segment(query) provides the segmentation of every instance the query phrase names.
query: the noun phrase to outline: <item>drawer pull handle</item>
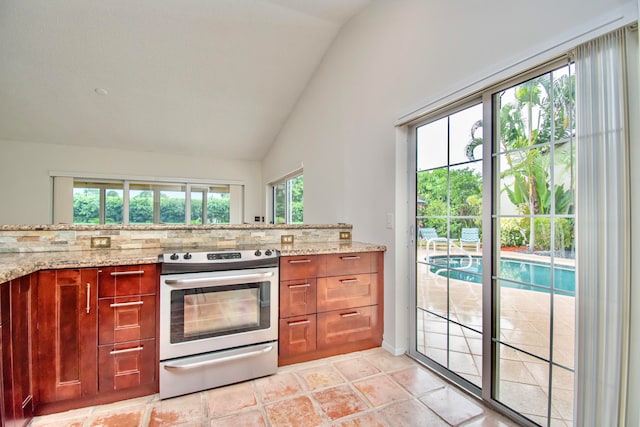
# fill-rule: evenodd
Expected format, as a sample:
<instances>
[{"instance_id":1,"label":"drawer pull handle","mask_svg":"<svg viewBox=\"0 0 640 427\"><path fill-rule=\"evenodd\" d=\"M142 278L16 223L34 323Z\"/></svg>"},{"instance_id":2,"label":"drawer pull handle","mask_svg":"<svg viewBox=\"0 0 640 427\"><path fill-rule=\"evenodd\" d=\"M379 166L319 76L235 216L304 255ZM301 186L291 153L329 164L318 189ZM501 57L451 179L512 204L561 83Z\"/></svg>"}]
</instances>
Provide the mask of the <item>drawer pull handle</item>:
<instances>
[{"instance_id":1,"label":"drawer pull handle","mask_svg":"<svg viewBox=\"0 0 640 427\"><path fill-rule=\"evenodd\" d=\"M340 256L341 260L356 260L360 259L360 256Z\"/></svg>"},{"instance_id":2,"label":"drawer pull handle","mask_svg":"<svg viewBox=\"0 0 640 427\"><path fill-rule=\"evenodd\" d=\"M341 283L345 284L352 283L356 283L360 281L356 278L351 278L349 279L344 279L340 280Z\"/></svg>"},{"instance_id":3,"label":"drawer pull handle","mask_svg":"<svg viewBox=\"0 0 640 427\"><path fill-rule=\"evenodd\" d=\"M304 288L312 286L309 284L311 283L303 283L305 284L289 285L288 287L289 289Z\"/></svg>"},{"instance_id":4,"label":"drawer pull handle","mask_svg":"<svg viewBox=\"0 0 640 427\"><path fill-rule=\"evenodd\" d=\"M87 283L86 286L86 313L89 314L90 312L90 308L91 298L90 293L91 295L91 287L90 283Z\"/></svg>"},{"instance_id":5,"label":"drawer pull handle","mask_svg":"<svg viewBox=\"0 0 640 427\"><path fill-rule=\"evenodd\" d=\"M309 263L311 262L311 259L299 259L297 260L289 260L289 263L292 264Z\"/></svg>"},{"instance_id":6,"label":"drawer pull handle","mask_svg":"<svg viewBox=\"0 0 640 427\"><path fill-rule=\"evenodd\" d=\"M358 316L361 314L358 312L352 312L350 313L346 313L339 315L343 318Z\"/></svg>"},{"instance_id":7,"label":"drawer pull handle","mask_svg":"<svg viewBox=\"0 0 640 427\"><path fill-rule=\"evenodd\" d=\"M289 327L302 325L311 323L310 322L310 320L304 320L300 321L290 322L288 324Z\"/></svg>"},{"instance_id":8,"label":"drawer pull handle","mask_svg":"<svg viewBox=\"0 0 640 427\"><path fill-rule=\"evenodd\" d=\"M144 270L138 270L136 271L129 271L115 272L111 272L110 275L115 277L116 276L138 275L142 275L144 274Z\"/></svg>"},{"instance_id":9,"label":"drawer pull handle","mask_svg":"<svg viewBox=\"0 0 640 427\"><path fill-rule=\"evenodd\" d=\"M124 307L140 305L143 305L144 301L133 301L135 302L116 303L109 304L111 308Z\"/></svg>"},{"instance_id":10,"label":"drawer pull handle","mask_svg":"<svg viewBox=\"0 0 640 427\"><path fill-rule=\"evenodd\" d=\"M132 352L142 351L144 347L140 346L139 347L129 348L128 349L116 350L110 351L110 355L115 355Z\"/></svg>"}]
</instances>

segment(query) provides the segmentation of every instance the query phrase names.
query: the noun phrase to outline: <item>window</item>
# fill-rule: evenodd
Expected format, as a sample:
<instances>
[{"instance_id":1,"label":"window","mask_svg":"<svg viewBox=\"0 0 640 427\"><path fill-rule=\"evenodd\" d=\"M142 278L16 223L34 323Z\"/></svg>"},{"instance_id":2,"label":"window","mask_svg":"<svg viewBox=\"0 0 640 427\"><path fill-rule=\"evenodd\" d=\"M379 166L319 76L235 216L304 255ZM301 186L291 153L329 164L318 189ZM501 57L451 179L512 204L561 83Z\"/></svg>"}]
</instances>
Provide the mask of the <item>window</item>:
<instances>
[{"instance_id":1,"label":"window","mask_svg":"<svg viewBox=\"0 0 640 427\"><path fill-rule=\"evenodd\" d=\"M294 176L287 177L281 181L276 182L272 184L273 224L299 224L303 223L303 174L297 174Z\"/></svg>"},{"instance_id":2,"label":"window","mask_svg":"<svg viewBox=\"0 0 640 427\"><path fill-rule=\"evenodd\" d=\"M75 179L73 186L73 223L78 224L211 224L230 222L230 185L206 185L200 184L87 180Z\"/></svg>"}]
</instances>

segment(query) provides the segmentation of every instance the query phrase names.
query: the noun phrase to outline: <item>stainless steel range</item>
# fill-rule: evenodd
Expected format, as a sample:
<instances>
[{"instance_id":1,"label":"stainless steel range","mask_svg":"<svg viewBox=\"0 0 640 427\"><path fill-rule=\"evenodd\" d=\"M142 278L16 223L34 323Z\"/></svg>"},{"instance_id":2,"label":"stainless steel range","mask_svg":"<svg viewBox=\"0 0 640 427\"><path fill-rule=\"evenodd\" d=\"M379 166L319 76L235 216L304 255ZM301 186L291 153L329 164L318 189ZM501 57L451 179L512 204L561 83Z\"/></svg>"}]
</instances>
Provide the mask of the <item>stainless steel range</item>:
<instances>
[{"instance_id":1,"label":"stainless steel range","mask_svg":"<svg viewBox=\"0 0 640 427\"><path fill-rule=\"evenodd\" d=\"M272 374L277 371L278 337L278 251L266 249L168 253L161 256L160 312L160 375L160 399L207 389Z\"/></svg>"}]
</instances>

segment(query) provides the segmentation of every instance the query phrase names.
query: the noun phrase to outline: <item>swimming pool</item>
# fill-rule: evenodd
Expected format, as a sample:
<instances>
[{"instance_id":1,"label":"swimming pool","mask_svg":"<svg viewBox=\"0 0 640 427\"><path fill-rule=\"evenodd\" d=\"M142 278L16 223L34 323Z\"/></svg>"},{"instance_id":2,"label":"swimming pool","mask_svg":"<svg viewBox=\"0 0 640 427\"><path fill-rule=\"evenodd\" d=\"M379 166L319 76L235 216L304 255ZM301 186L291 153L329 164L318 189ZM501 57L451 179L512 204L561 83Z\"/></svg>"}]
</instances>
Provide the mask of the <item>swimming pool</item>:
<instances>
[{"instance_id":1,"label":"swimming pool","mask_svg":"<svg viewBox=\"0 0 640 427\"><path fill-rule=\"evenodd\" d=\"M543 292L548 292L551 286L551 269L549 264L524 260L508 258L501 258L498 274L501 286L532 290ZM450 258L449 267L453 270L447 270L447 256L435 256L430 259L430 270L444 277L449 273L450 278L477 283L482 283L482 257L471 257L471 265L468 257L456 256ZM555 290L566 291L562 293L575 293L575 269L571 267L554 265L553 284ZM526 284L537 285L532 286Z\"/></svg>"}]
</instances>

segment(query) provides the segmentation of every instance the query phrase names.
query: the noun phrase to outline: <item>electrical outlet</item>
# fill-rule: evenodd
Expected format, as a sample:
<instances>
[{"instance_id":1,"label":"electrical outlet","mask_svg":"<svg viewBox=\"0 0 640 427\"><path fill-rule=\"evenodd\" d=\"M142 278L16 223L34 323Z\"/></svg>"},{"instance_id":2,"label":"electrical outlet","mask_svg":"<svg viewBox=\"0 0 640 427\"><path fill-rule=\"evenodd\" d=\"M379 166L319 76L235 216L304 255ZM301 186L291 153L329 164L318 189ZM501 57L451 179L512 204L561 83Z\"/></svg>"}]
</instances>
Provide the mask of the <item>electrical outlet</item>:
<instances>
[{"instance_id":1,"label":"electrical outlet","mask_svg":"<svg viewBox=\"0 0 640 427\"><path fill-rule=\"evenodd\" d=\"M281 244L293 244L294 242L294 235L281 235Z\"/></svg>"},{"instance_id":2,"label":"electrical outlet","mask_svg":"<svg viewBox=\"0 0 640 427\"><path fill-rule=\"evenodd\" d=\"M347 231L340 231L339 234L339 239L342 240L351 240L351 232Z\"/></svg>"},{"instance_id":3,"label":"electrical outlet","mask_svg":"<svg viewBox=\"0 0 640 427\"><path fill-rule=\"evenodd\" d=\"M110 248L111 246L111 238L106 236L101 236L99 237L91 237L91 248Z\"/></svg>"}]
</instances>

